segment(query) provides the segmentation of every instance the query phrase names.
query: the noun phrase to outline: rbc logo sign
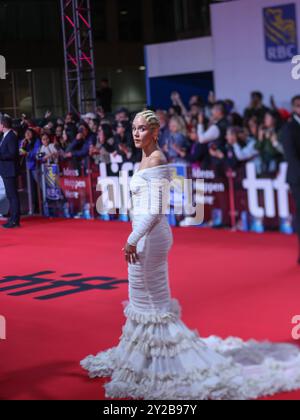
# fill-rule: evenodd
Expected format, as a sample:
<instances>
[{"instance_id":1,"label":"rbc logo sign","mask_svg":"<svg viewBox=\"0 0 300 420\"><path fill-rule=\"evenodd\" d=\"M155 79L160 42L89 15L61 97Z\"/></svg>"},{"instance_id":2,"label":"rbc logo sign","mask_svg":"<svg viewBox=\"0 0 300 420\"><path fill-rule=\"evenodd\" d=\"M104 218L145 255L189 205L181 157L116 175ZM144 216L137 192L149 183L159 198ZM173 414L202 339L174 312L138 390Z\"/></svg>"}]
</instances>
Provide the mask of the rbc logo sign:
<instances>
[{"instance_id":1,"label":"rbc logo sign","mask_svg":"<svg viewBox=\"0 0 300 420\"><path fill-rule=\"evenodd\" d=\"M295 3L281 6L265 8L263 13L264 15L264 29L265 39L266 59L271 62L283 62L290 61L294 56L298 54L297 26L296 19L296 10Z\"/></svg>"}]
</instances>

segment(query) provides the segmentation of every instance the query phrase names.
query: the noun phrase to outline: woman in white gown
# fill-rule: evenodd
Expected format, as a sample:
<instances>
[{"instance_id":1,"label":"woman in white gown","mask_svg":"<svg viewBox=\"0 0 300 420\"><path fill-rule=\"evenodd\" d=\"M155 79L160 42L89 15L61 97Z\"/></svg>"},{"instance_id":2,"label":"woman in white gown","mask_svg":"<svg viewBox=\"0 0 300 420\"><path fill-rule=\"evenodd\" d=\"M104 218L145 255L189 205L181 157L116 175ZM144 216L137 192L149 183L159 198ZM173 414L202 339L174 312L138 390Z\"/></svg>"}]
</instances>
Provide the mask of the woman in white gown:
<instances>
[{"instance_id":1,"label":"woman in white gown","mask_svg":"<svg viewBox=\"0 0 300 420\"><path fill-rule=\"evenodd\" d=\"M172 173L157 142L159 130L159 121L153 111L145 111L137 115L133 123L133 134L136 146L144 150L140 170L134 174L130 185L133 201L133 230L124 249L128 264L129 284L129 301L123 302L126 320L118 346L102 351L97 356L89 356L81 361L81 366L89 372L90 377L111 377L111 381L104 385L106 398L127 398L151 400L245 400L300 388L300 352L298 347L288 344L259 343L255 341L245 342L237 338L231 338L224 340L214 336L204 339L200 337L197 330L191 330L181 321L181 309L178 301L171 298L168 274L168 254L173 242L172 232L164 211L165 198L163 182L171 181Z\"/></svg>"}]
</instances>

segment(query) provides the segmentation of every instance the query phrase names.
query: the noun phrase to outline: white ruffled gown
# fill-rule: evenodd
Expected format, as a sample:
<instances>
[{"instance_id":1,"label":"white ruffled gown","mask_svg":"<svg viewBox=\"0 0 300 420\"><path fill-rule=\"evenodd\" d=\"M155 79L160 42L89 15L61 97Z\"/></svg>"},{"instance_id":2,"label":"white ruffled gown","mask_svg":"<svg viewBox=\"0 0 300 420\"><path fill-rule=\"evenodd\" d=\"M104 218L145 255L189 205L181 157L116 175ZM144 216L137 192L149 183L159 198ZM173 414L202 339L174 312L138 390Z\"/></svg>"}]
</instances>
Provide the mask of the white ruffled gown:
<instances>
[{"instance_id":1,"label":"white ruffled gown","mask_svg":"<svg viewBox=\"0 0 300 420\"><path fill-rule=\"evenodd\" d=\"M178 301L171 298L168 274L168 253L173 243L172 232L162 206L165 196L163 188L152 188L150 194L150 185L162 186L162 180L172 180L172 169L168 164L135 172L130 184L133 200L133 231L127 240L131 245L137 245L139 260L136 264L128 264L129 284L129 301L123 302L126 320L118 346L102 351L95 356L89 356L80 362L81 366L88 371L91 378L100 377L111 377L111 381L104 385L106 398L126 398L150 400L245 400L300 388L300 352L298 347L288 344L259 343L255 341L245 342L238 338L231 338L224 340L214 336L204 339L200 337L197 330L191 330L181 321L181 309ZM140 215L139 210L147 208L145 213Z\"/></svg>"}]
</instances>

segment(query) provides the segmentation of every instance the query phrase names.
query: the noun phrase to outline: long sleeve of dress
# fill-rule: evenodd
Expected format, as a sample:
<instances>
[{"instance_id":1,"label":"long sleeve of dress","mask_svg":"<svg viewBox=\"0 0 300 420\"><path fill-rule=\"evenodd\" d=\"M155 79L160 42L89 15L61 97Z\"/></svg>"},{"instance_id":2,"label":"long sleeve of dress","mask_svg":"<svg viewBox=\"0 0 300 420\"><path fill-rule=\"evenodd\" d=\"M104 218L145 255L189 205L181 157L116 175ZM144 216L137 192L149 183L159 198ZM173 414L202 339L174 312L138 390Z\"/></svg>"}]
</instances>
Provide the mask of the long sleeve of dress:
<instances>
[{"instance_id":1,"label":"long sleeve of dress","mask_svg":"<svg viewBox=\"0 0 300 420\"><path fill-rule=\"evenodd\" d=\"M152 230L153 227L165 216L168 203L168 196L170 176L169 173L159 167L155 167L145 171L141 171L142 175L136 174L137 181L135 183L138 188L136 193L133 197L134 211L134 216L133 231L128 238L127 242L132 246L136 246L140 239Z\"/></svg>"}]
</instances>

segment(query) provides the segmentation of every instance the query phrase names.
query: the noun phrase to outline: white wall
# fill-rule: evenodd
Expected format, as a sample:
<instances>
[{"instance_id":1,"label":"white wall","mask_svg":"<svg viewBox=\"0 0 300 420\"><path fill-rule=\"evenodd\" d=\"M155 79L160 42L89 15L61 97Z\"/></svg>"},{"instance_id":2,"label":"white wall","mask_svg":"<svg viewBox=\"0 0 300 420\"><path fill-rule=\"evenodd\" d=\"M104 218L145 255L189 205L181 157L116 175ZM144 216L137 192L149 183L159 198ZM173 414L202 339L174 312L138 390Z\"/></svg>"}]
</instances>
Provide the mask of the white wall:
<instances>
[{"instance_id":1,"label":"white wall","mask_svg":"<svg viewBox=\"0 0 300 420\"><path fill-rule=\"evenodd\" d=\"M291 75L292 66L291 62L275 63L267 61L265 54L265 46L263 16L263 8L295 3L297 11L298 35L298 46L300 46L300 0L242 0L225 3L211 5L212 15L213 47L214 55L214 70L217 96L221 98L234 98L239 110L245 108L249 101L249 93L253 90L260 90L265 94L267 104L272 93L280 106L290 107L290 97L300 93L300 81L295 81Z\"/></svg>"},{"instance_id":2,"label":"white wall","mask_svg":"<svg viewBox=\"0 0 300 420\"><path fill-rule=\"evenodd\" d=\"M270 95L274 93L278 106L289 108L291 97L300 93L300 80L296 81L292 78L291 73L293 66L291 62L275 63L267 61L265 54L265 46L263 12L263 8L295 3L297 11L298 35L298 45L300 49L300 0L237 0L230 2L211 5L212 31L213 37L199 38L168 43L150 45L145 47L147 66L147 74L149 78L212 71L214 72L215 86L217 97L222 99L231 98L235 100L238 110L242 112L249 103L250 91L259 90L265 94L265 103L269 104Z\"/></svg>"},{"instance_id":3,"label":"white wall","mask_svg":"<svg viewBox=\"0 0 300 420\"><path fill-rule=\"evenodd\" d=\"M199 38L174 42L150 45L146 46L145 50L146 56L148 78L194 73L213 71L214 66L213 61L213 43L211 37L206 37L204 38Z\"/></svg>"}]
</instances>

